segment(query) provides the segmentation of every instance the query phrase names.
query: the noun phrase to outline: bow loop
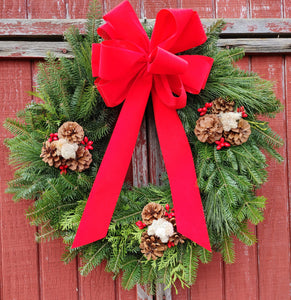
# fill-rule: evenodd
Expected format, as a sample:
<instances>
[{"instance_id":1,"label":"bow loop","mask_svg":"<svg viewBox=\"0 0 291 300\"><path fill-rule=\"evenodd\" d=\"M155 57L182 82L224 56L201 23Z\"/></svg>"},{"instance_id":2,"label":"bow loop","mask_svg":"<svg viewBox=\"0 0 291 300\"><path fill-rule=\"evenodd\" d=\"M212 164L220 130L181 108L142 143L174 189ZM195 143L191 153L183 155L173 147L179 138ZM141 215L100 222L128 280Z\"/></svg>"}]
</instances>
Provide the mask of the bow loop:
<instances>
[{"instance_id":1,"label":"bow loop","mask_svg":"<svg viewBox=\"0 0 291 300\"><path fill-rule=\"evenodd\" d=\"M156 19L156 23L154 28L151 40L150 49L152 50L158 46L171 52L176 53L184 51L200 45L204 43L207 38L203 28L202 24L198 15L195 11L188 9L179 10L177 9L162 9L158 14Z\"/></svg>"},{"instance_id":2,"label":"bow loop","mask_svg":"<svg viewBox=\"0 0 291 300\"><path fill-rule=\"evenodd\" d=\"M152 73L153 74L178 74L183 73L187 70L188 66L188 62L180 57L173 54L159 47L157 47L150 55L149 59L148 72Z\"/></svg>"},{"instance_id":3,"label":"bow loop","mask_svg":"<svg viewBox=\"0 0 291 300\"><path fill-rule=\"evenodd\" d=\"M100 36L105 39L129 40L137 45L146 51L148 51L149 45L149 39L147 35L135 13L132 7L128 1L124 1L117 6L112 10L102 17L107 23L99 27L97 31Z\"/></svg>"}]
</instances>

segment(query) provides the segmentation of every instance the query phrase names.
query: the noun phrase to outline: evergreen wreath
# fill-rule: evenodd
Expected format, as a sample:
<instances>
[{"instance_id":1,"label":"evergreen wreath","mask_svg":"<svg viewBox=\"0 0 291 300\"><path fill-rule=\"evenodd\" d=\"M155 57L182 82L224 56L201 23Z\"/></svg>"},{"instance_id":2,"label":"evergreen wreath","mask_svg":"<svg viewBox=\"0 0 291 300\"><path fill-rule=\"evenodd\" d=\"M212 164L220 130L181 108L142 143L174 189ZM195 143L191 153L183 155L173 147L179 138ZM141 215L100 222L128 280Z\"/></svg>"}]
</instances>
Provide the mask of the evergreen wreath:
<instances>
[{"instance_id":1,"label":"evergreen wreath","mask_svg":"<svg viewBox=\"0 0 291 300\"><path fill-rule=\"evenodd\" d=\"M161 186L149 185L141 188L125 186L120 195L106 238L88 245L75 249L71 248L87 199L119 112L120 107L107 109L94 84L91 68L91 44L101 42L95 30L100 24L100 8L93 2L90 9L85 35L81 35L77 28L72 28L64 35L74 54L74 59L47 57L45 62L39 64L38 68L36 92L30 93L42 101L29 103L24 110L18 113L18 119L7 119L4 126L15 136L4 141L10 150L10 162L15 168L14 179L10 181L6 192L14 194L13 199L17 201L24 199L36 199L26 214L32 225L40 227L35 240L43 241L62 237L67 249L62 258L65 263L71 262L79 253L82 259L80 274L86 275L103 261L107 261L106 270L113 273L114 277L123 272L123 288L130 289L136 284L147 285L147 293L154 294L156 283L163 283L169 288L178 279L184 287L194 284L199 261L205 263L211 262L212 254L192 241L185 239L176 232L164 243L156 236L149 236L145 227L162 218L173 225L175 231L174 212L169 212L172 205L170 188L166 178ZM237 238L246 245L253 245L256 241L255 235L248 228L248 222L256 225L262 221L266 198L262 196L256 196L256 191L267 179L266 158L261 150L278 160L282 161L280 154L275 149L283 145L282 139L268 127L268 122L260 120L260 116L273 117L283 108L272 91L272 83L262 79L255 73L242 71L233 64L244 56L243 49L219 49L216 44L225 22L219 20L210 27L207 32L208 40L202 45L186 53L212 57L215 60L205 88L197 95L188 94L187 106L179 111L192 151L212 249L221 253L225 263L234 262L233 236ZM45 143L51 144L58 139L56 133L62 124L67 122L75 122L83 128L86 138L76 146L90 152L92 159L84 168L76 169L54 167L40 156ZM216 140L218 145L201 142L193 132L198 119L209 109L212 115L227 111L235 105L250 126L251 133L243 144L238 143L234 131L231 139L232 143L230 148L224 140ZM146 247L154 247L151 253L145 250Z\"/></svg>"}]
</instances>

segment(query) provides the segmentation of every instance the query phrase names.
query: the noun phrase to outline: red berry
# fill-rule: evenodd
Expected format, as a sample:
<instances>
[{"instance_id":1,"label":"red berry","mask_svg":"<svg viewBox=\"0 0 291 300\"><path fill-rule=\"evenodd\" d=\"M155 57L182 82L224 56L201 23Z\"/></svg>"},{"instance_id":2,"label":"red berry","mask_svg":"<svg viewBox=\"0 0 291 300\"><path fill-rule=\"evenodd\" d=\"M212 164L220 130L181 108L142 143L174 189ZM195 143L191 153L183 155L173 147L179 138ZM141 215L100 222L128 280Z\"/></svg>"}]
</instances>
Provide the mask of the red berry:
<instances>
[{"instance_id":1,"label":"red berry","mask_svg":"<svg viewBox=\"0 0 291 300\"><path fill-rule=\"evenodd\" d=\"M225 145L224 141L223 143L222 141L220 144L221 147L224 147Z\"/></svg>"},{"instance_id":2,"label":"red berry","mask_svg":"<svg viewBox=\"0 0 291 300\"><path fill-rule=\"evenodd\" d=\"M54 133L50 133L50 137L54 138L52 137L54 137Z\"/></svg>"},{"instance_id":3,"label":"red berry","mask_svg":"<svg viewBox=\"0 0 291 300\"><path fill-rule=\"evenodd\" d=\"M81 144L85 145L84 139L82 142L81 140Z\"/></svg>"},{"instance_id":4,"label":"red berry","mask_svg":"<svg viewBox=\"0 0 291 300\"><path fill-rule=\"evenodd\" d=\"M165 208L168 212L170 208L169 204L166 204L165 207Z\"/></svg>"},{"instance_id":5,"label":"red berry","mask_svg":"<svg viewBox=\"0 0 291 300\"><path fill-rule=\"evenodd\" d=\"M209 102L209 108L213 106L213 105L212 101L210 104Z\"/></svg>"},{"instance_id":6,"label":"red berry","mask_svg":"<svg viewBox=\"0 0 291 300\"><path fill-rule=\"evenodd\" d=\"M84 142L87 143L88 143L88 137L86 135L84 138Z\"/></svg>"},{"instance_id":7,"label":"red berry","mask_svg":"<svg viewBox=\"0 0 291 300\"><path fill-rule=\"evenodd\" d=\"M206 113L207 112L202 112L201 111L200 116L204 116Z\"/></svg>"},{"instance_id":8,"label":"red berry","mask_svg":"<svg viewBox=\"0 0 291 300\"><path fill-rule=\"evenodd\" d=\"M231 145L227 142L225 142L224 145L226 147L230 147Z\"/></svg>"},{"instance_id":9,"label":"red berry","mask_svg":"<svg viewBox=\"0 0 291 300\"><path fill-rule=\"evenodd\" d=\"M242 116L244 118L245 118L249 116L245 113L243 113Z\"/></svg>"},{"instance_id":10,"label":"red berry","mask_svg":"<svg viewBox=\"0 0 291 300\"><path fill-rule=\"evenodd\" d=\"M220 141L215 141L215 142L218 146L220 143Z\"/></svg>"},{"instance_id":11,"label":"red berry","mask_svg":"<svg viewBox=\"0 0 291 300\"><path fill-rule=\"evenodd\" d=\"M207 112L207 108L205 107L203 107L202 110L203 112Z\"/></svg>"},{"instance_id":12,"label":"red berry","mask_svg":"<svg viewBox=\"0 0 291 300\"><path fill-rule=\"evenodd\" d=\"M170 213L169 216L170 219L176 215L174 213Z\"/></svg>"},{"instance_id":13,"label":"red berry","mask_svg":"<svg viewBox=\"0 0 291 300\"><path fill-rule=\"evenodd\" d=\"M88 143L87 143L89 146L93 144L93 141L88 141Z\"/></svg>"},{"instance_id":14,"label":"red berry","mask_svg":"<svg viewBox=\"0 0 291 300\"><path fill-rule=\"evenodd\" d=\"M58 140L58 137L54 136L53 139L54 141Z\"/></svg>"},{"instance_id":15,"label":"red berry","mask_svg":"<svg viewBox=\"0 0 291 300\"><path fill-rule=\"evenodd\" d=\"M220 140L220 142L224 142L226 140L222 137Z\"/></svg>"},{"instance_id":16,"label":"red berry","mask_svg":"<svg viewBox=\"0 0 291 300\"><path fill-rule=\"evenodd\" d=\"M168 216L169 215L168 212L165 212L165 216Z\"/></svg>"},{"instance_id":17,"label":"red berry","mask_svg":"<svg viewBox=\"0 0 291 300\"><path fill-rule=\"evenodd\" d=\"M53 142L51 141L54 139L50 138L48 140L49 142Z\"/></svg>"},{"instance_id":18,"label":"red berry","mask_svg":"<svg viewBox=\"0 0 291 300\"><path fill-rule=\"evenodd\" d=\"M93 148L90 144L88 147L89 150L93 150Z\"/></svg>"},{"instance_id":19,"label":"red berry","mask_svg":"<svg viewBox=\"0 0 291 300\"><path fill-rule=\"evenodd\" d=\"M218 150L220 150L222 148L219 144L216 148Z\"/></svg>"},{"instance_id":20,"label":"red berry","mask_svg":"<svg viewBox=\"0 0 291 300\"><path fill-rule=\"evenodd\" d=\"M197 112L198 110L198 112L202 112L202 108L198 108Z\"/></svg>"},{"instance_id":21,"label":"red berry","mask_svg":"<svg viewBox=\"0 0 291 300\"><path fill-rule=\"evenodd\" d=\"M169 240L167 245L169 249L170 248L172 247L172 244Z\"/></svg>"},{"instance_id":22,"label":"red berry","mask_svg":"<svg viewBox=\"0 0 291 300\"><path fill-rule=\"evenodd\" d=\"M173 213L175 211L173 207L171 210Z\"/></svg>"},{"instance_id":23,"label":"red berry","mask_svg":"<svg viewBox=\"0 0 291 300\"><path fill-rule=\"evenodd\" d=\"M209 108L209 104L211 103L205 103L205 107L208 108Z\"/></svg>"}]
</instances>

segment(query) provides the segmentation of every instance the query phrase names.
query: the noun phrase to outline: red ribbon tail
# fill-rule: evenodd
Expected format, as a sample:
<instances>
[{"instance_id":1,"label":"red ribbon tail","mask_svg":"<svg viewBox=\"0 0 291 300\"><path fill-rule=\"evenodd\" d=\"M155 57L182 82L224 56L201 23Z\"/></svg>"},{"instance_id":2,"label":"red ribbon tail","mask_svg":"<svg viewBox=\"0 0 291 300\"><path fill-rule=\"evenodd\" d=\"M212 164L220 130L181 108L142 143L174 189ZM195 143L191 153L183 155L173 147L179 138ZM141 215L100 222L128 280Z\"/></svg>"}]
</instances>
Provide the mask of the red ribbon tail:
<instances>
[{"instance_id":1,"label":"red ribbon tail","mask_svg":"<svg viewBox=\"0 0 291 300\"><path fill-rule=\"evenodd\" d=\"M175 211L178 232L182 234L199 245L210 251L211 249L199 190L191 149L185 132L176 110L171 109L164 105L155 92L152 93L155 121L161 149L169 179Z\"/></svg>"},{"instance_id":2,"label":"red ribbon tail","mask_svg":"<svg viewBox=\"0 0 291 300\"><path fill-rule=\"evenodd\" d=\"M148 99L152 84L152 80L151 76L144 75L138 77L131 87L124 103L108 146L102 162L99 169L89 197L73 243L72 248L79 247L88 244L105 237L108 231L109 226L132 156L141 124Z\"/></svg>"}]
</instances>

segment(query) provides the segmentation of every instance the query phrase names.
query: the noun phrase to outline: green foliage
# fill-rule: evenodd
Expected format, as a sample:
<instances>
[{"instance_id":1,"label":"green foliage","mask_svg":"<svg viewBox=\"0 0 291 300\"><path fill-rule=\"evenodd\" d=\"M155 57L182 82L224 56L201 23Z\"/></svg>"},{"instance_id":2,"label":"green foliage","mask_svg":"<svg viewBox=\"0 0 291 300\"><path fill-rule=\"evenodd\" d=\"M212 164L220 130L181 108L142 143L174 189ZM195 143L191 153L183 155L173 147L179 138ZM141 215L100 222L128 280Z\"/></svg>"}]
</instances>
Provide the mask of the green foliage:
<instances>
[{"instance_id":1,"label":"green foliage","mask_svg":"<svg viewBox=\"0 0 291 300\"><path fill-rule=\"evenodd\" d=\"M146 204L153 201L164 205L171 202L171 191L167 181L161 186L149 186L141 188L124 187L120 195L106 238L78 249L70 249L93 182L119 112L119 108L107 109L94 84L91 69L91 45L100 41L95 29L100 25L100 12L97 2L93 2L87 24L85 37L81 35L77 29L73 28L66 33L65 38L70 43L75 59L48 57L44 63L39 64L36 92L30 94L42 101L29 103L24 111L19 112L17 120L7 119L4 125L14 136L5 142L10 151L10 162L16 168L13 180L9 182L8 193L14 194L14 200L27 199L36 199L26 214L32 225L39 226L36 240L41 241L62 237L67 247L62 259L67 263L80 254L82 259L81 274L86 275L103 261L107 261L106 270L116 275L123 271L123 286L129 290L137 283L147 286L149 293L154 293L156 283L163 283L167 286L174 285L178 279L184 287L192 285L196 279L198 262L207 263L211 261L213 255L198 245L188 240L183 244L168 249L160 259L148 261L141 253L139 247L142 231L135 226L135 222L141 219L141 211ZM233 63L244 56L243 49L220 50L216 45L220 31L224 25L223 21L218 21L209 28L207 43L188 52L213 57L214 63L205 89L198 95L188 95L188 105L178 112L192 148L212 249L221 252L225 262L230 263L234 261L233 236L247 245L252 245L256 240L254 235L250 233L247 225L248 221L255 225L263 220L263 211L266 199L255 195L255 191L267 180L266 161L262 149L281 162L282 158L275 149L282 145L282 139L270 129L267 122L257 120L260 115L273 116L282 109L272 90L272 84L260 78L257 74L240 70L234 67ZM218 151L213 145L199 142L192 131L199 116L196 109L220 96L235 101L236 105L245 107L252 130L251 136L245 144ZM68 171L68 175L60 175L60 171L45 164L40 157L42 144L64 121L76 121L83 127L88 138L94 141L93 162L91 168L82 173Z\"/></svg>"}]
</instances>

